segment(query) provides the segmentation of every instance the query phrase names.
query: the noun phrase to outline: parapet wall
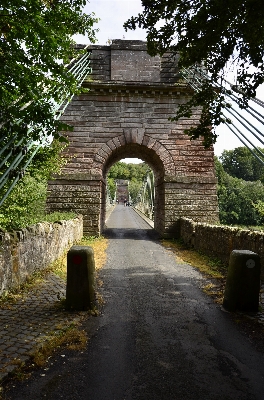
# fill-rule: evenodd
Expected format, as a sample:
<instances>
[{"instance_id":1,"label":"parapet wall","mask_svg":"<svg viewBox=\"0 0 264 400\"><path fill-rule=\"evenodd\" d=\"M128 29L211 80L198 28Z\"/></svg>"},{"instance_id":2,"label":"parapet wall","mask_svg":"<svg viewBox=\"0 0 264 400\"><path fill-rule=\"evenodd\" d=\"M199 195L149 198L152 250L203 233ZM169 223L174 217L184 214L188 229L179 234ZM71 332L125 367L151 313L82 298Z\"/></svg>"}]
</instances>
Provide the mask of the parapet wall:
<instances>
[{"instance_id":1,"label":"parapet wall","mask_svg":"<svg viewBox=\"0 0 264 400\"><path fill-rule=\"evenodd\" d=\"M82 238L83 234L83 219L81 215L72 220L61 221L54 223L45 222L30 226L19 231L8 232L0 232L0 295L4 294L4 292L20 285L25 282L27 278L35 272L44 269L63 254L73 243Z\"/></svg>"},{"instance_id":2,"label":"parapet wall","mask_svg":"<svg viewBox=\"0 0 264 400\"><path fill-rule=\"evenodd\" d=\"M199 250L205 254L216 257L228 266L230 254L233 250L249 250L259 254L261 261L261 278L264 279L264 232L245 230L233 227L216 225L210 225L205 223L195 222L190 219L184 218L180 218L180 237L186 244L197 250Z\"/></svg>"}]
</instances>

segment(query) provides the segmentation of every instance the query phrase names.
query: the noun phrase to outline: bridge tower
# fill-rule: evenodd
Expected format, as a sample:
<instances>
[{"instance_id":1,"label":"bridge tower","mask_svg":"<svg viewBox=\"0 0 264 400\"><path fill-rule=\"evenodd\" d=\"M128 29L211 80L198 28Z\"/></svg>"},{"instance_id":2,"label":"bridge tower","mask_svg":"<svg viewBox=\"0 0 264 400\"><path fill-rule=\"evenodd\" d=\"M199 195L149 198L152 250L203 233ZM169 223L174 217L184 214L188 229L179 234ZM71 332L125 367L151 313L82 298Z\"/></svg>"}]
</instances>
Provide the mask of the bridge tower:
<instances>
[{"instance_id":1,"label":"bridge tower","mask_svg":"<svg viewBox=\"0 0 264 400\"><path fill-rule=\"evenodd\" d=\"M129 189L128 191L129 181L127 180L121 179L117 179L116 182L116 198L120 204L125 202L123 201L125 200L129 200Z\"/></svg>"},{"instance_id":2,"label":"bridge tower","mask_svg":"<svg viewBox=\"0 0 264 400\"><path fill-rule=\"evenodd\" d=\"M180 77L176 58L166 54L162 57L149 57L145 41L114 40L110 46L91 45L88 50L90 54L92 73L82 85L90 90L73 98L62 118L66 122L73 126L73 132L66 132L70 142L67 153L70 158L62 173L49 182L49 193L47 204L48 211L75 211L84 215L84 233L94 235L99 234L104 227L105 213L106 173L115 162L127 157L136 157L146 161L153 170L155 178L155 198L154 227L163 236L177 236L179 218L183 216L198 221L213 223L218 222L218 207L216 187L217 182L214 170L213 148L205 150L200 140L191 141L184 133L184 129L197 123L199 114L194 114L191 119L183 118L177 122L170 122L168 118L174 116L178 105L186 101L192 90Z\"/></svg>"}]
</instances>

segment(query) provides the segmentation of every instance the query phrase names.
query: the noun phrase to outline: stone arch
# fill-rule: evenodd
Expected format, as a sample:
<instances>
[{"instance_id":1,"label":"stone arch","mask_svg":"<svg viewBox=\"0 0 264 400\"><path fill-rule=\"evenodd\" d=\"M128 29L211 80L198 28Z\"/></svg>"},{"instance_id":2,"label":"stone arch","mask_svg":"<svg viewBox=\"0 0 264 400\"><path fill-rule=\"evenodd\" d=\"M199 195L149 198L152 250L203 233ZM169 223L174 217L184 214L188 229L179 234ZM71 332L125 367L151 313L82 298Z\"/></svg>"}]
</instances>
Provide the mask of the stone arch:
<instances>
[{"instance_id":1,"label":"stone arch","mask_svg":"<svg viewBox=\"0 0 264 400\"><path fill-rule=\"evenodd\" d=\"M180 218L185 217L209 223L218 221L218 207L213 148L205 150L200 139L190 141L184 133L186 128L196 125L200 118L199 110L193 114L192 118L183 118L178 121L172 121L177 107L188 99L191 90L185 82L181 80L178 71L177 59L171 58L169 54L161 56L151 57L147 54L147 43L138 41L114 40L110 46L89 46L92 74L82 85L90 90L74 97L62 117L63 121L73 126L73 130L66 133L70 143L68 150L70 162L63 168L62 174L49 183L49 194L46 208L52 211L62 210L79 212L84 215L84 233L95 235L101 232L103 225L103 215L106 184L105 178L107 169L115 162L127 156L141 158L153 168L158 194L158 212L156 228L163 236L175 236L178 232Z\"/></svg>"},{"instance_id":2,"label":"stone arch","mask_svg":"<svg viewBox=\"0 0 264 400\"><path fill-rule=\"evenodd\" d=\"M95 156L94 163L97 162L97 167L101 172L105 182L107 172L111 166L123 158L130 157L134 157L139 158L146 162L151 168L154 174L155 195L154 212L154 227L157 231L162 232L164 228L165 199L164 198L164 179L169 170L168 165L174 164L168 151L156 141L147 136L141 137L136 136L134 139L131 134L124 139L124 134L117 137L103 145L101 151ZM102 190L101 226L103 226L106 212L105 207L105 192L103 187Z\"/></svg>"},{"instance_id":3,"label":"stone arch","mask_svg":"<svg viewBox=\"0 0 264 400\"><path fill-rule=\"evenodd\" d=\"M113 164L118 160L127 156L141 158L149 164L154 171L156 171L156 176L164 174L175 175L175 166L173 158L169 152L162 143L148 135L144 134L143 129L126 129L123 134L109 140L104 144L95 156L93 163L94 167L105 174L105 167L110 168L109 162Z\"/></svg>"}]
</instances>

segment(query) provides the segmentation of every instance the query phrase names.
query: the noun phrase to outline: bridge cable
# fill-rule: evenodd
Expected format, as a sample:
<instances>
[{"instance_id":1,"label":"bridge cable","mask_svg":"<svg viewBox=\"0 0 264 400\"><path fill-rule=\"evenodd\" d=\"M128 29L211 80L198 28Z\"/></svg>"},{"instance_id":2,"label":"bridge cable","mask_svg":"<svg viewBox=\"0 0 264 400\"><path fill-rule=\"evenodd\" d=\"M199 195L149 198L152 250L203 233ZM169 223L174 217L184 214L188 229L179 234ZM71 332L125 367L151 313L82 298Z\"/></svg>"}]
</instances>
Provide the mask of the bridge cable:
<instances>
[{"instance_id":1,"label":"bridge cable","mask_svg":"<svg viewBox=\"0 0 264 400\"><path fill-rule=\"evenodd\" d=\"M37 126L37 129L42 129L42 136L38 142L34 142L30 137L31 132L36 128L34 125L25 128L26 132L24 137L16 144L17 133L12 134L12 128L19 126L23 123L22 119L17 120L11 124L10 119L1 124L0 128L9 122L10 126L11 127L7 128L12 136L9 140L6 134L1 135L0 142L4 144L0 150L0 155L4 156L3 160L1 160L0 168L2 168L0 172L0 190L13 179L13 180L6 192L0 200L0 207L20 178L24 175L25 171L31 162L37 152L45 143L48 139L47 135L45 133L45 127ZM77 87L80 87L90 70L89 62L90 63L88 48L88 44L83 50L85 53L80 54L67 65L65 66L72 75L77 80ZM55 119L59 119L72 99L74 95L70 97L68 92L63 92L58 103L54 103L52 108ZM26 163L22 166L26 155L35 143L36 146ZM34 101L32 100L20 106L20 110L25 110ZM20 104L24 96L20 96L13 104ZM55 91L56 94L63 90L59 86ZM48 87L44 92L48 94ZM6 164L6 170L2 169Z\"/></svg>"},{"instance_id":2,"label":"bridge cable","mask_svg":"<svg viewBox=\"0 0 264 400\"><path fill-rule=\"evenodd\" d=\"M188 68L188 70L184 68L182 72L183 77L192 88L196 91L202 91L201 86L205 79L210 80L210 77L200 68L196 66ZM237 119L239 123L243 126L250 132L251 132L260 143L264 144L260 137L249 128L243 121L245 121L249 125L262 137L264 137L263 133L253 125L242 115L236 110L231 106L233 105L229 104L224 109ZM244 141L239 135L242 135L259 154L264 158L264 153L257 148L233 123L227 123L228 118L223 114L226 120L225 124L235 135L254 155L262 164L263 162L251 149ZM249 107L242 109L251 115L255 119L262 124L264 124L264 117L259 112L249 105L247 106ZM224 88L224 94L237 104L239 105L239 99L231 90L227 89L221 85L217 82L214 82L215 85L223 91ZM260 106L264 108L264 102L259 99L254 98L250 99ZM235 90L234 86L223 78L230 86L233 91L240 92L237 90ZM239 134L235 133L233 129L231 128L231 124L236 128Z\"/></svg>"}]
</instances>

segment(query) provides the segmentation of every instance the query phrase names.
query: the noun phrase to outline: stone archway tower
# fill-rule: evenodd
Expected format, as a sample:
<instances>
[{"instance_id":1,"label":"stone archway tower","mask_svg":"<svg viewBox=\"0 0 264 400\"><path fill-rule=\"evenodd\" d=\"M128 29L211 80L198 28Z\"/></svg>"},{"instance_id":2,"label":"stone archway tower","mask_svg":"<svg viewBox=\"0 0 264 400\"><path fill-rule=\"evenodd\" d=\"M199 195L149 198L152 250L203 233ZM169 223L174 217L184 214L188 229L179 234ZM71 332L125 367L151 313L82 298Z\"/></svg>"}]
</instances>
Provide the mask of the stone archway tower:
<instances>
[{"instance_id":1,"label":"stone archway tower","mask_svg":"<svg viewBox=\"0 0 264 400\"><path fill-rule=\"evenodd\" d=\"M214 169L213 148L205 150L200 140L191 141L184 133L184 129L197 123L199 115L195 114L191 119L183 119L177 123L171 122L167 118L174 116L176 108L190 96L191 90L179 77L177 59L167 54L162 57L150 57L147 53L146 42L138 41L114 40L110 46L100 46L94 45L89 47L92 73L82 85L90 89L87 93L74 97L63 116L63 120L74 127L73 132L67 133L70 142L68 153L72 157L60 176L49 182L49 193L47 206L50 211L75 211L84 215L84 233L94 235L100 233L104 225L105 207L105 181L107 170L117 161L126 157L138 157L147 162L153 169L155 178L155 229L164 236L174 236L177 232L179 218L183 216L198 221L213 223L218 222L218 206L216 188L216 179Z\"/></svg>"}]
</instances>

